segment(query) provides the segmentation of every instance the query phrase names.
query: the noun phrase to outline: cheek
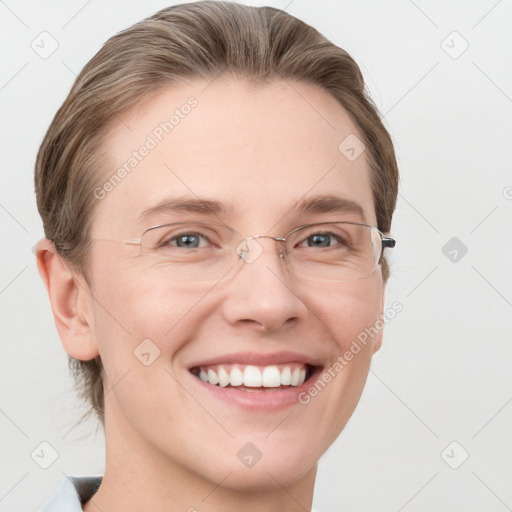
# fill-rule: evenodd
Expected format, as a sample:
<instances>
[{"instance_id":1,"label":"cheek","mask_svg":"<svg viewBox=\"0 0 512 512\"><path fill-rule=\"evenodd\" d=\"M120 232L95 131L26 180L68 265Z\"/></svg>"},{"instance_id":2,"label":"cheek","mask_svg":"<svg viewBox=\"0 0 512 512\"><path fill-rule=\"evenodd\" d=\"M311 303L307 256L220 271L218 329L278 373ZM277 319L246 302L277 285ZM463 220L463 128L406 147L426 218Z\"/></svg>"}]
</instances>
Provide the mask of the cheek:
<instances>
[{"instance_id":1,"label":"cheek","mask_svg":"<svg viewBox=\"0 0 512 512\"><path fill-rule=\"evenodd\" d=\"M348 397L353 397L354 402L349 408L355 407L365 384L374 350L374 344L379 342L382 331L374 329L379 323L382 317L383 297L382 281L377 273L369 278L355 283L344 284L344 293L338 294L338 302L330 309L325 305L325 310L329 312L326 321L336 336L337 350L336 365L333 369L339 371L335 373L340 375L342 379L334 378L343 393Z\"/></svg>"},{"instance_id":2,"label":"cheek","mask_svg":"<svg viewBox=\"0 0 512 512\"><path fill-rule=\"evenodd\" d=\"M373 345L381 336L372 329L381 318L383 292L381 274L377 272L369 278L353 283L345 283L327 288L323 294L317 293L308 305L320 321L327 335L329 349L332 359L318 379L301 398L309 409L303 426L307 425L311 428L319 428L319 422L324 426L323 438L326 448L337 437L352 414L359 400L367 378L373 352Z\"/></svg>"},{"instance_id":3,"label":"cheek","mask_svg":"<svg viewBox=\"0 0 512 512\"><path fill-rule=\"evenodd\" d=\"M382 313L383 301L383 288L380 273L377 272L368 278L351 283L329 284L323 293L310 294L309 306L323 323L331 338L335 340L340 354L348 350L354 340L360 340L367 341L366 346L370 345L373 338L369 336L365 339L364 333L368 333L371 327L375 325ZM364 350L365 343L359 343Z\"/></svg>"},{"instance_id":4,"label":"cheek","mask_svg":"<svg viewBox=\"0 0 512 512\"><path fill-rule=\"evenodd\" d=\"M111 380L116 380L124 375L128 369L139 370L142 362L137 358L140 353L150 353L150 357L165 356L169 360L195 333L201 323L196 319L202 309L197 304L205 290L198 285L187 283L163 283L150 271L141 271L134 263L121 267L115 262L117 258L95 258L102 263L94 265L93 308L94 334L107 374Z\"/></svg>"}]
</instances>

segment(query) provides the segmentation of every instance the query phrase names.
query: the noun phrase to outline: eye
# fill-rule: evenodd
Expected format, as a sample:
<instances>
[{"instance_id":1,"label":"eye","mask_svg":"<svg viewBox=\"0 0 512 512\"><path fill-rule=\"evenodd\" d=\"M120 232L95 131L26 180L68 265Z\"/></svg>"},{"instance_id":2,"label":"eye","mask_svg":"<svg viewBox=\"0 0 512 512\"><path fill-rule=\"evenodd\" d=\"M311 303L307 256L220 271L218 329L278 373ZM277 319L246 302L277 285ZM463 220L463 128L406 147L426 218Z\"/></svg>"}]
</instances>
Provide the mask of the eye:
<instances>
[{"instance_id":1,"label":"eye","mask_svg":"<svg viewBox=\"0 0 512 512\"><path fill-rule=\"evenodd\" d=\"M307 247L318 247L322 248L329 247L335 245L340 245L344 246L348 244L345 239L341 236L332 232L327 231L325 232L319 232L311 234L302 242L301 246L304 246L305 243Z\"/></svg>"},{"instance_id":2,"label":"eye","mask_svg":"<svg viewBox=\"0 0 512 512\"><path fill-rule=\"evenodd\" d=\"M164 237L158 245L158 247L174 246L180 248L189 248L193 249L203 247L210 246L211 244L208 238L204 235L198 232L187 232L185 233L181 233L177 235L171 235ZM204 243L201 245L202 240Z\"/></svg>"},{"instance_id":3,"label":"eye","mask_svg":"<svg viewBox=\"0 0 512 512\"><path fill-rule=\"evenodd\" d=\"M141 240L142 249L146 251L159 253L167 257L174 257L178 258L187 257L208 257L219 252L223 248L228 246L233 235L231 228L221 225L209 225L197 223L176 223L172 224L161 225L150 228L143 233Z\"/></svg>"}]
</instances>

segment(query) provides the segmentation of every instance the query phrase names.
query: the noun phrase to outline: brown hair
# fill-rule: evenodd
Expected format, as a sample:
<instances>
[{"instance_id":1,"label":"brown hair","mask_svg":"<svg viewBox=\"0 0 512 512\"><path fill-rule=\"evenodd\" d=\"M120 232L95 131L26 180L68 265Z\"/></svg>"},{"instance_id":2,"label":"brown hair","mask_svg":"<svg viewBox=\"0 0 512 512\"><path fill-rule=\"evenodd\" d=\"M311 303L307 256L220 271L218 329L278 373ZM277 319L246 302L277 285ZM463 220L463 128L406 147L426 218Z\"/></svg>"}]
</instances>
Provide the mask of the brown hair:
<instances>
[{"instance_id":1,"label":"brown hair","mask_svg":"<svg viewBox=\"0 0 512 512\"><path fill-rule=\"evenodd\" d=\"M54 117L38 152L35 169L35 186L38 209L42 218L46 237L54 242L57 250L75 270L79 271L87 281L89 234L96 200L92 192L101 180L101 143L119 114L126 111L157 90L187 79L212 78L225 71L256 84L262 84L281 77L319 86L330 93L346 109L360 131L367 149L366 154L371 171L371 183L378 228L384 233L389 232L398 192L398 170L392 142L366 89L360 69L347 52L330 42L315 29L282 10L269 7L251 7L229 2L205 1L168 7L110 38L86 65L76 79L66 99ZM69 355L69 365L79 396L89 404L90 409L86 416L94 410L104 426L103 367L99 356L89 361L76 360ZM389 276L388 263L384 260L381 264L385 282Z\"/></svg>"}]
</instances>

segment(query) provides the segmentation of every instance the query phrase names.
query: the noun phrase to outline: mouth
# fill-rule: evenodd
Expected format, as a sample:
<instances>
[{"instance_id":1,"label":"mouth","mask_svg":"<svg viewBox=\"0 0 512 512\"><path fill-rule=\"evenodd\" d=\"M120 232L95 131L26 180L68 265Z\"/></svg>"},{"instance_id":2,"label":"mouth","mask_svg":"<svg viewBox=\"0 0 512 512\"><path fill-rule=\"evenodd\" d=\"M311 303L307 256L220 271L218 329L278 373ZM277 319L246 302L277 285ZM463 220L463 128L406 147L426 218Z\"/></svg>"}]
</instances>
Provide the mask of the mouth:
<instances>
[{"instance_id":1,"label":"mouth","mask_svg":"<svg viewBox=\"0 0 512 512\"><path fill-rule=\"evenodd\" d=\"M190 372L204 383L222 388L235 388L240 391L251 392L278 391L291 388L297 388L305 383L315 371L315 367L307 363L291 362L266 366L246 365L238 363L232 364L219 364L204 366L198 366L191 368Z\"/></svg>"},{"instance_id":2,"label":"mouth","mask_svg":"<svg viewBox=\"0 0 512 512\"><path fill-rule=\"evenodd\" d=\"M196 385L199 393L204 394L206 401L217 400L231 408L235 407L250 412L269 412L281 410L287 407L299 405L299 395L309 388L312 382L319 378L324 367L320 362L298 354L282 352L270 355L261 355L253 353L241 353L218 357L207 361L198 362L188 367L188 371Z\"/></svg>"}]
</instances>

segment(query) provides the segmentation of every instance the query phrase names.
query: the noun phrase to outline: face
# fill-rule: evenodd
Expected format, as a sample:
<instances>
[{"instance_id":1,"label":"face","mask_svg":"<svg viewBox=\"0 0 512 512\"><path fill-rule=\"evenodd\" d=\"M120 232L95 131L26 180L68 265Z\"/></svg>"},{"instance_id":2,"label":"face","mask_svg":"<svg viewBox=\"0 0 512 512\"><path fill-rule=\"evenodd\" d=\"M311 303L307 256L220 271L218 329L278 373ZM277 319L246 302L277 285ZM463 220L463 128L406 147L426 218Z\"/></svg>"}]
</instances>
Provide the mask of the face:
<instances>
[{"instance_id":1,"label":"face","mask_svg":"<svg viewBox=\"0 0 512 512\"><path fill-rule=\"evenodd\" d=\"M230 472L226 487L260 488L275 485L268 473L285 488L314 470L317 460L340 433L358 403L380 335L368 340L349 362L344 356L362 331L375 323L383 309L383 284L380 266L367 278L346 283L295 277L279 257L278 244L269 238L258 239L262 252L250 265L243 263L223 279L204 282L169 279L168 262L151 257L138 246L108 240L136 240L151 226L182 221L223 223L244 236L258 234L283 236L297 226L316 222L349 221L376 225L368 165L364 155L351 162L337 148L348 135L360 133L342 107L325 91L309 85L279 81L255 88L240 80L226 78L171 87L148 99L142 106L123 116L107 137L104 146L104 183L138 151L130 171L98 192L92 231L93 242L90 273L93 299L87 303L88 321L107 375L105 403L107 429L144 451L157 454L162 466L173 464L215 483ZM234 381L233 370L256 366L260 373L275 365L285 383L287 370L306 369L306 383L282 385L278 389L225 387L201 380L198 373L219 375L221 365ZM297 212L296 203L327 195L352 201L361 206L362 215L355 211ZM206 199L222 204L226 211L209 212L160 209L141 215L156 205L175 198ZM171 129L165 124L175 109L179 109ZM309 393L312 385L323 378L324 385Z\"/></svg>"}]
</instances>

